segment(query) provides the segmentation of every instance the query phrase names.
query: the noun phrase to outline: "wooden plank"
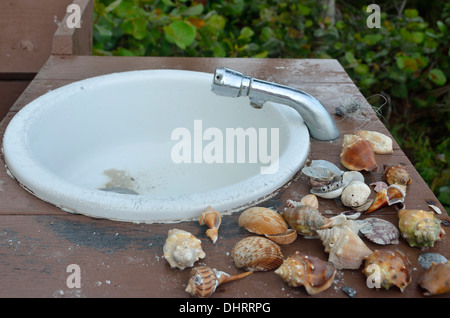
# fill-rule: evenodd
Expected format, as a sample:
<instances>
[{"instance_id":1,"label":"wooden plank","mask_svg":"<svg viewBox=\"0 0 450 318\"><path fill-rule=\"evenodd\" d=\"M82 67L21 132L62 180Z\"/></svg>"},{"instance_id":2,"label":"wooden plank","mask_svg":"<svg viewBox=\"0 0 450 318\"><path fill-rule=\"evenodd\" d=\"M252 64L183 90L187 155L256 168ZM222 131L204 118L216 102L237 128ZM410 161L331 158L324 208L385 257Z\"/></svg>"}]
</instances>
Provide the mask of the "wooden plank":
<instances>
[{"instance_id":1,"label":"wooden plank","mask_svg":"<svg viewBox=\"0 0 450 318\"><path fill-rule=\"evenodd\" d=\"M70 19L73 12L71 11L65 15L54 35L52 45L52 54L59 55L92 55L93 35L93 8L94 0L74 0L72 4L79 6L81 15L80 26L79 28L70 28L66 20Z\"/></svg>"},{"instance_id":2,"label":"wooden plank","mask_svg":"<svg viewBox=\"0 0 450 318\"><path fill-rule=\"evenodd\" d=\"M25 90L28 85L30 84L31 80L1 81L0 79L0 119L3 119L13 105L20 96Z\"/></svg>"},{"instance_id":3,"label":"wooden plank","mask_svg":"<svg viewBox=\"0 0 450 318\"><path fill-rule=\"evenodd\" d=\"M0 3L0 36L0 73L37 73L42 66L51 54L53 36L58 27L57 22L62 20L66 13L66 8L73 1L69 0L13 0L15 1L2 0Z\"/></svg>"}]
</instances>

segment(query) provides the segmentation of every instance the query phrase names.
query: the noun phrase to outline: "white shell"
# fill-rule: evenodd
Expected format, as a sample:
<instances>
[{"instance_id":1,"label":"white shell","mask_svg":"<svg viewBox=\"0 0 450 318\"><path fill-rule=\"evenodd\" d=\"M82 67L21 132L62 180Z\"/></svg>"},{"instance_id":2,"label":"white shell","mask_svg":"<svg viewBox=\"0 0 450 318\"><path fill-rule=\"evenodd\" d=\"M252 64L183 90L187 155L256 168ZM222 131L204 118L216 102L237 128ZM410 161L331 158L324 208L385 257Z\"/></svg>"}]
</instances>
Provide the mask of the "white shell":
<instances>
[{"instance_id":1,"label":"white shell","mask_svg":"<svg viewBox=\"0 0 450 318\"><path fill-rule=\"evenodd\" d=\"M343 181L345 185L347 185L354 181L357 181L364 182L364 178L363 174L358 171L345 171L343 175Z\"/></svg>"},{"instance_id":2,"label":"white shell","mask_svg":"<svg viewBox=\"0 0 450 318\"><path fill-rule=\"evenodd\" d=\"M166 240L165 244L163 248L165 258L169 263L172 268L178 268L182 270L187 267L193 267L195 262L200 259L204 258L206 255L202 249L200 240L190 233L186 231L178 229L172 229L168 231L168 236Z\"/></svg>"},{"instance_id":3,"label":"white shell","mask_svg":"<svg viewBox=\"0 0 450 318\"><path fill-rule=\"evenodd\" d=\"M315 188L311 188L309 192L319 197L327 199L333 199L338 197L341 195L344 188L345 187L341 187L337 189L332 191L326 192L320 191L322 190Z\"/></svg>"},{"instance_id":4,"label":"white shell","mask_svg":"<svg viewBox=\"0 0 450 318\"><path fill-rule=\"evenodd\" d=\"M370 196L371 190L368 185L363 182L359 181L353 181L347 186L346 186L341 195L341 200L344 205L348 207L356 208L365 204L369 196Z\"/></svg>"}]
</instances>

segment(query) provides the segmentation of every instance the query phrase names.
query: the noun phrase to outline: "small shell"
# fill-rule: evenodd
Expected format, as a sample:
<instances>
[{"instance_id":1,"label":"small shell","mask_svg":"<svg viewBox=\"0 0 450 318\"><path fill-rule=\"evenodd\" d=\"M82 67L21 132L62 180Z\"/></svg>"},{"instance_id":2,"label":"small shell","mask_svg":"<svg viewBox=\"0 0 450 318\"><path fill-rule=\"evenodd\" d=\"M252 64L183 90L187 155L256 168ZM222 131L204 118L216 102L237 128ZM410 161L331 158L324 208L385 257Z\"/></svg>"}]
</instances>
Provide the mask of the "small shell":
<instances>
[{"instance_id":1,"label":"small shell","mask_svg":"<svg viewBox=\"0 0 450 318\"><path fill-rule=\"evenodd\" d=\"M254 207L245 210L240 216L238 220L239 226L243 227L252 233L263 235L274 235L284 233L288 229L288 225L280 214L268 208L260 207Z\"/></svg>"},{"instance_id":2,"label":"small shell","mask_svg":"<svg viewBox=\"0 0 450 318\"><path fill-rule=\"evenodd\" d=\"M330 229L322 230L318 230L317 232L325 248L325 252L329 253L328 261L332 262L337 269L358 269L361 265L364 258L372 252L355 232L345 225L338 226L335 226Z\"/></svg>"},{"instance_id":3,"label":"small shell","mask_svg":"<svg viewBox=\"0 0 450 318\"><path fill-rule=\"evenodd\" d=\"M438 263L440 264L433 263L430 267L422 276L417 283L425 290L424 295L428 296L445 294L446 293L450 293L450 260L445 263Z\"/></svg>"},{"instance_id":4,"label":"small shell","mask_svg":"<svg viewBox=\"0 0 450 318\"><path fill-rule=\"evenodd\" d=\"M218 230L220 226L222 217L220 212L219 212L215 210L209 206L202 214L198 221L200 225L206 225L208 228L207 232L206 230L206 235L211 238L212 242L214 243L217 241L218 237Z\"/></svg>"},{"instance_id":5,"label":"small shell","mask_svg":"<svg viewBox=\"0 0 450 318\"><path fill-rule=\"evenodd\" d=\"M344 140L340 156L341 164L349 170L356 171L373 171L379 169L375 159L375 155L372 147L370 143L365 139L355 135L344 135Z\"/></svg>"},{"instance_id":6,"label":"small shell","mask_svg":"<svg viewBox=\"0 0 450 318\"><path fill-rule=\"evenodd\" d=\"M392 139L386 135L375 131L356 131L355 134L369 141L373 149L376 154L389 154L393 153Z\"/></svg>"},{"instance_id":7,"label":"small shell","mask_svg":"<svg viewBox=\"0 0 450 318\"><path fill-rule=\"evenodd\" d=\"M418 260L419 265L423 268L427 270L431 265L433 263L439 264L440 263L444 263L448 262L447 258L442 255L438 253L430 252L426 252L428 253L423 253L419 255Z\"/></svg>"},{"instance_id":8,"label":"small shell","mask_svg":"<svg viewBox=\"0 0 450 318\"><path fill-rule=\"evenodd\" d=\"M327 186L323 186L320 188L312 188L310 189L310 193L322 198L327 199L333 199L338 197L341 195L344 188L344 185L342 181L338 181L336 182L331 184Z\"/></svg>"},{"instance_id":9,"label":"small shell","mask_svg":"<svg viewBox=\"0 0 450 318\"><path fill-rule=\"evenodd\" d=\"M354 181L358 181L363 182L365 181L364 178L363 174L358 171L347 171L343 173L342 182L343 180L344 185L347 185Z\"/></svg>"},{"instance_id":10,"label":"small shell","mask_svg":"<svg viewBox=\"0 0 450 318\"><path fill-rule=\"evenodd\" d=\"M293 229L287 229L286 232L279 234L272 234L270 235L266 234L265 237L280 245L286 245L290 244L295 241L298 235L297 231Z\"/></svg>"},{"instance_id":11,"label":"small shell","mask_svg":"<svg viewBox=\"0 0 450 318\"><path fill-rule=\"evenodd\" d=\"M178 229L172 229L168 231L168 236L165 242L163 249L165 258L169 263L172 268L178 268L182 270L187 267L193 267L195 262L200 259L204 258L206 255L203 251L201 245L201 241L194 236L190 233L186 231Z\"/></svg>"},{"instance_id":12,"label":"small shell","mask_svg":"<svg viewBox=\"0 0 450 318\"><path fill-rule=\"evenodd\" d=\"M278 275L291 287L297 287L304 286L309 295L315 295L329 288L333 283L336 272L335 268L331 263L324 261L317 257L304 255L297 251L296 253L287 258L275 272Z\"/></svg>"},{"instance_id":13,"label":"small shell","mask_svg":"<svg viewBox=\"0 0 450 318\"><path fill-rule=\"evenodd\" d=\"M374 278L375 282L375 287L379 288L381 287L388 289L392 286L397 286L402 292L411 283L412 277L412 266L408 258L403 252L397 249L393 251L385 250L377 250L365 258L365 265L362 272L369 278L370 277Z\"/></svg>"},{"instance_id":14,"label":"small shell","mask_svg":"<svg viewBox=\"0 0 450 318\"><path fill-rule=\"evenodd\" d=\"M311 164L302 168L302 174L306 176L309 182L312 187L320 187L331 183L340 177L343 172L335 165L329 161L323 160L312 160Z\"/></svg>"},{"instance_id":15,"label":"small shell","mask_svg":"<svg viewBox=\"0 0 450 318\"><path fill-rule=\"evenodd\" d=\"M403 203L406 195L405 189L401 186L396 184L392 184L388 188L379 190L376 195L375 199L365 213L368 214L387 206L390 206L394 204Z\"/></svg>"},{"instance_id":16,"label":"small shell","mask_svg":"<svg viewBox=\"0 0 450 318\"><path fill-rule=\"evenodd\" d=\"M409 185L412 181L405 167L401 165L396 165L398 166L389 166L386 168L384 173L384 177L386 181L389 185L396 184L400 185L405 186Z\"/></svg>"},{"instance_id":17,"label":"small shell","mask_svg":"<svg viewBox=\"0 0 450 318\"><path fill-rule=\"evenodd\" d=\"M232 248L232 257L236 267L239 268L244 268L250 271L266 271L273 270L279 267L283 261L283 257L280 246L272 241L266 238L258 236L251 236L241 240Z\"/></svg>"},{"instance_id":18,"label":"small shell","mask_svg":"<svg viewBox=\"0 0 450 318\"><path fill-rule=\"evenodd\" d=\"M348 207L355 208L359 207L365 204L371 193L371 189L364 182L358 181L353 181L344 189L341 195L341 200L343 204Z\"/></svg>"},{"instance_id":19,"label":"small shell","mask_svg":"<svg viewBox=\"0 0 450 318\"><path fill-rule=\"evenodd\" d=\"M211 296L215 291L218 286L224 283L240 279L248 276L253 273L251 271L239 274L234 275L230 275L224 272L204 266L197 266L191 270L191 276L187 284L185 291L191 295L201 298L205 298Z\"/></svg>"},{"instance_id":20,"label":"small shell","mask_svg":"<svg viewBox=\"0 0 450 318\"><path fill-rule=\"evenodd\" d=\"M310 194L303 197L300 202L303 204L308 206L314 209L318 209L319 207L319 203L316 195L312 194Z\"/></svg>"},{"instance_id":21,"label":"small shell","mask_svg":"<svg viewBox=\"0 0 450 318\"><path fill-rule=\"evenodd\" d=\"M377 192L378 192L383 189L387 189L388 187L388 186L385 182L381 181L376 181L378 182L374 182L370 184L370 186L374 186L374 191Z\"/></svg>"},{"instance_id":22,"label":"small shell","mask_svg":"<svg viewBox=\"0 0 450 318\"><path fill-rule=\"evenodd\" d=\"M283 212L283 217L286 221L298 234L312 236L316 235L316 230L325 228L331 225L330 220L322 216L322 215L318 210L314 209L309 206L305 205L299 205L293 208L289 208Z\"/></svg>"},{"instance_id":23,"label":"small shell","mask_svg":"<svg viewBox=\"0 0 450 318\"><path fill-rule=\"evenodd\" d=\"M360 228L360 232L367 238L371 241L375 243L383 245L392 244L398 244L400 234L398 229L390 222L379 218L372 217L364 219L364 226Z\"/></svg>"},{"instance_id":24,"label":"small shell","mask_svg":"<svg viewBox=\"0 0 450 318\"><path fill-rule=\"evenodd\" d=\"M440 240L446 232L441 228L439 219L435 217L434 213L422 210L409 210L403 209L398 212L399 220L399 228L402 235L408 242L411 247L433 247L435 242Z\"/></svg>"}]
</instances>

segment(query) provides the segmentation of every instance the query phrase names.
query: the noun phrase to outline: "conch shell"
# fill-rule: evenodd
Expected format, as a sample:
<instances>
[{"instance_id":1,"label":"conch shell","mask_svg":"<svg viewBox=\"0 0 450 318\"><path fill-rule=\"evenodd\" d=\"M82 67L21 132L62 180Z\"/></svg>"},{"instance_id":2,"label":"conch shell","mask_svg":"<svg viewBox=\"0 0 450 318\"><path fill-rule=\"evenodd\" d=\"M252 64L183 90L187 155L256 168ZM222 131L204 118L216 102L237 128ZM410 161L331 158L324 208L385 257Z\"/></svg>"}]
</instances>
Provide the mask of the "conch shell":
<instances>
[{"instance_id":1,"label":"conch shell","mask_svg":"<svg viewBox=\"0 0 450 318\"><path fill-rule=\"evenodd\" d=\"M411 247L433 247L435 242L441 239L445 233L440 224L440 220L435 217L434 213L422 210L409 210L403 209L398 211L399 223L399 229L403 236L408 242Z\"/></svg>"},{"instance_id":2,"label":"conch shell","mask_svg":"<svg viewBox=\"0 0 450 318\"><path fill-rule=\"evenodd\" d=\"M372 252L361 239L355 231L352 231L347 225L344 224L332 227L331 229L319 230L317 232L325 248L325 252L329 253L328 261L334 264L337 269L358 269L361 265L365 257L372 253Z\"/></svg>"},{"instance_id":3,"label":"conch shell","mask_svg":"<svg viewBox=\"0 0 450 318\"><path fill-rule=\"evenodd\" d=\"M283 261L282 265L273 272L279 275L290 287L297 287L304 286L309 295L315 295L329 288L333 283L336 272L335 268L331 263L324 261L317 257L304 255L298 251Z\"/></svg>"},{"instance_id":4,"label":"conch shell","mask_svg":"<svg viewBox=\"0 0 450 318\"><path fill-rule=\"evenodd\" d=\"M403 203L406 195L406 187L397 184L393 184L385 188L383 188L378 191L374 200L367 210L364 212L367 214L371 213L384 207L389 206L400 203Z\"/></svg>"},{"instance_id":5,"label":"conch shell","mask_svg":"<svg viewBox=\"0 0 450 318\"><path fill-rule=\"evenodd\" d=\"M248 276L254 272L250 271L234 275L230 275L224 272L204 266L196 266L191 271L191 276L187 284L185 291L191 295L201 298L206 298L212 295L215 291L218 286L225 283L243 278Z\"/></svg>"},{"instance_id":6,"label":"conch shell","mask_svg":"<svg viewBox=\"0 0 450 318\"><path fill-rule=\"evenodd\" d=\"M377 250L368 256L366 257L363 272L367 277L368 286L373 284L373 286L378 288L382 287L388 289L392 286L397 286L402 292L411 283L412 277L412 266L406 255L398 249L393 251L387 250Z\"/></svg>"},{"instance_id":7,"label":"conch shell","mask_svg":"<svg viewBox=\"0 0 450 318\"><path fill-rule=\"evenodd\" d=\"M284 211L282 215L288 224L299 234L309 236L315 236L317 230L327 228L332 225L332 221L324 217L318 210L304 204L300 204L292 208L289 208Z\"/></svg>"},{"instance_id":8,"label":"conch shell","mask_svg":"<svg viewBox=\"0 0 450 318\"><path fill-rule=\"evenodd\" d=\"M215 244L218 238L218 230L220 226L222 217L220 212L219 212L215 210L209 206L202 214L200 218L198 220L200 225L205 225L209 228L206 231L206 235L211 238L212 242Z\"/></svg>"},{"instance_id":9,"label":"conch shell","mask_svg":"<svg viewBox=\"0 0 450 318\"><path fill-rule=\"evenodd\" d=\"M394 166L389 166L385 168L384 177L386 181L389 185L397 184L405 187L411 183L412 181L405 167L401 165L398 165Z\"/></svg>"},{"instance_id":10,"label":"conch shell","mask_svg":"<svg viewBox=\"0 0 450 318\"><path fill-rule=\"evenodd\" d=\"M446 294L444 293L450 293L450 260L445 263L432 263L430 267L421 277L418 282L419 286L426 290L423 294L427 296Z\"/></svg>"},{"instance_id":11,"label":"conch shell","mask_svg":"<svg viewBox=\"0 0 450 318\"><path fill-rule=\"evenodd\" d=\"M190 233L184 230L176 229L172 229L168 231L168 236L165 242L163 249L165 258L169 263L172 268L178 268L182 270L187 267L193 267L195 262L200 259L204 258L206 255L202 249L200 240Z\"/></svg>"},{"instance_id":12,"label":"conch shell","mask_svg":"<svg viewBox=\"0 0 450 318\"><path fill-rule=\"evenodd\" d=\"M244 268L250 271L267 271L276 269L283 263L283 256L279 245L267 238L259 236L251 236L246 238L245 238L236 243L232 250L232 257L236 267L239 268Z\"/></svg>"},{"instance_id":13,"label":"conch shell","mask_svg":"<svg viewBox=\"0 0 450 318\"><path fill-rule=\"evenodd\" d=\"M343 166L349 170L356 171L373 171L378 169L378 166L376 162L375 155L374 151L371 145L367 140L356 135L350 135L346 134L348 135L344 135L344 139L340 156L340 159Z\"/></svg>"},{"instance_id":14,"label":"conch shell","mask_svg":"<svg viewBox=\"0 0 450 318\"><path fill-rule=\"evenodd\" d=\"M239 226L243 227L252 233L264 235L278 244L282 244L284 245L292 243L297 237L297 233L291 229L288 229L288 225L281 215L271 209L262 207L253 207L243 211L238 220Z\"/></svg>"},{"instance_id":15,"label":"conch shell","mask_svg":"<svg viewBox=\"0 0 450 318\"><path fill-rule=\"evenodd\" d=\"M364 138L369 141L373 149L376 154L389 154L393 153L392 139L386 135L375 131L370 131L364 130L366 131L356 131L354 134L360 137Z\"/></svg>"}]
</instances>

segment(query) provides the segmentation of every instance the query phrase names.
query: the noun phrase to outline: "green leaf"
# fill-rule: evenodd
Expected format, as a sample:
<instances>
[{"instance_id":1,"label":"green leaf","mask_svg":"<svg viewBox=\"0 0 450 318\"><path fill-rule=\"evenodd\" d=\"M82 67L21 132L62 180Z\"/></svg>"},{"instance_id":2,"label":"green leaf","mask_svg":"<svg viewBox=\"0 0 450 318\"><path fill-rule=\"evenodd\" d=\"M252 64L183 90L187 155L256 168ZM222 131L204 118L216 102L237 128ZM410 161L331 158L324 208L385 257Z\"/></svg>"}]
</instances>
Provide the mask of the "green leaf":
<instances>
[{"instance_id":1,"label":"green leaf","mask_svg":"<svg viewBox=\"0 0 450 318\"><path fill-rule=\"evenodd\" d=\"M431 81L440 86L444 85L446 82L446 77L443 71L439 69L435 68L429 72L428 77Z\"/></svg>"},{"instance_id":2,"label":"green leaf","mask_svg":"<svg viewBox=\"0 0 450 318\"><path fill-rule=\"evenodd\" d=\"M226 18L220 15L211 15L206 21L206 25L211 27L216 30L221 30L225 27L226 23Z\"/></svg>"},{"instance_id":3,"label":"green leaf","mask_svg":"<svg viewBox=\"0 0 450 318\"><path fill-rule=\"evenodd\" d=\"M254 31L249 27L246 26L241 29L240 34L238 38L239 39L249 39L254 35Z\"/></svg>"},{"instance_id":4,"label":"green leaf","mask_svg":"<svg viewBox=\"0 0 450 318\"><path fill-rule=\"evenodd\" d=\"M414 18L416 18L418 15L418 10L414 9L405 9L404 12L404 16L411 19Z\"/></svg>"},{"instance_id":5,"label":"green leaf","mask_svg":"<svg viewBox=\"0 0 450 318\"><path fill-rule=\"evenodd\" d=\"M163 28L164 30L166 39L171 43L175 43L179 47L184 50L188 45L192 44L195 39L196 35L196 31L195 27L183 21L177 20L168 25Z\"/></svg>"},{"instance_id":6,"label":"green leaf","mask_svg":"<svg viewBox=\"0 0 450 318\"><path fill-rule=\"evenodd\" d=\"M114 1L105 8L105 12L110 12L112 11L121 4L122 0L118 0Z\"/></svg>"},{"instance_id":7,"label":"green leaf","mask_svg":"<svg viewBox=\"0 0 450 318\"><path fill-rule=\"evenodd\" d=\"M368 73L369 71L369 67L365 64L360 63L354 68L355 72L356 73L360 75L364 75Z\"/></svg>"},{"instance_id":8,"label":"green leaf","mask_svg":"<svg viewBox=\"0 0 450 318\"><path fill-rule=\"evenodd\" d=\"M353 53L349 51L348 50L345 54L345 58L350 65L353 64L357 63L357 61Z\"/></svg>"},{"instance_id":9,"label":"green leaf","mask_svg":"<svg viewBox=\"0 0 450 318\"><path fill-rule=\"evenodd\" d=\"M381 34L377 33L378 34L368 34L363 37L363 41L367 44L370 45L374 45L383 39L383 36Z\"/></svg>"},{"instance_id":10,"label":"green leaf","mask_svg":"<svg viewBox=\"0 0 450 318\"><path fill-rule=\"evenodd\" d=\"M418 44L422 43L425 37L424 33L420 32L414 32L410 35L412 35L412 41Z\"/></svg>"},{"instance_id":11,"label":"green leaf","mask_svg":"<svg viewBox=\"0 0 450 318\"><path fill-rule=\"evenodd\" d=\"M182 13L185 16L196 16L200 15L203 11L203 5L201 4L197 4L192 6L191 6Z\"/></svg>"}]
</instances>

